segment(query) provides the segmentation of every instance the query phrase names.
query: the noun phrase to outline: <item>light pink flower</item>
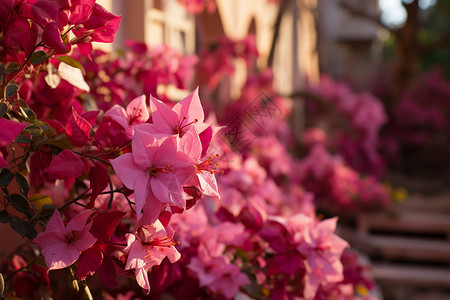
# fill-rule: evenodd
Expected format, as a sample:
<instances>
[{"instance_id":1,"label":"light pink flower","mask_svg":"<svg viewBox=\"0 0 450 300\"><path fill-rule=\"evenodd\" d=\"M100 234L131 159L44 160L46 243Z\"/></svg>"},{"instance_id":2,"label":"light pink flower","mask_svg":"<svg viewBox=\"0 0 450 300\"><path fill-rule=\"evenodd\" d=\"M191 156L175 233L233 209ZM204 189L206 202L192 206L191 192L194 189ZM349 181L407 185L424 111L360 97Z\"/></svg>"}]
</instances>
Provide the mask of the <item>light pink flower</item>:
<instances>
[{"instance_id":1,"label":"light pink flower","mask_svg":"<svg viewBox=\"0 0 450 300\"><path fill-rule=\"evenodd\" d=\"M146 105L145 98L145 94L132 100L128 105L126 109L118 105L115 105L104 114L104 118L110 118L112 119L125 129L126 133L131 136L134 134L132 129L134 125L145 123L149 118L149 113Z\"/></svg>"},{"instance_id":2,"label":"light pink flower","mask_svg":"<svg viewBox=\"0 0 450 300\"><path fill-rule=\"evenodd\" d=\"M200 138L194 127L185 132L185 133L180 140L180 150L184 153L192 160L192 164L195 169L194 185L199 187L204 194L210 196L220 198L217 182L214 174L222 172L218 170L219 165L216 161L219 155L201 158L202 152L202 146Z\"/></svg>"},{"instance_id":3,"label":"light pink flower","mask_svg":"<svg viewBox=\"0 0 450 300\"><path fill-rule=\"evenodd\" d=\"M156 220L154 224L150 225L140 226L135 233L129 234L126 235L127 243L127 247L123 250L128 256L125 270L129 270L134 269L137 282L144 290L150 290L150 288L147 271L155 265L159 265L166 256L174 264L181 256L180 254L174 246L177 244L171 237L169 237L164 227L159 220Z\"/></svg>"},{"instance_id":4,"label":"light pink flower","mask_svg":"<svg viewBox=\"0 0 450 300\"><path fill-rule=\"evenodd\" d=\"M206 286L213 291L217 293L221 293L228 298L232 298L242 285L249 284L250 282L247 276L241 272L239 267L231 263L228 257L222 255L215 257L210 255L206 249L200 244L198 255L198 257L193 257L188 266L189 269L196 273L199 280L200 286Z\"/></svg>"},{"instance_id":5,"label":"light pink flower","mask_svg":"<svg viewBox=\"0 0 450 300\"><path fill-rule=\"evenodd\" d=\"M343 280L343 266L340 258L344 249L349 246L347 242L334 234L337 222L337 218L332 218L320 222L314 226L309 226L301 232L299 242L297 249L300 253L306 257L305 264L306 270L304 296L307 299L313 299L316 293L318 288L322 283L339 282Z\"/></svg>"},{"instance_id":6,"label":"light pink flower","mask_svg":"<svg viewBox=\"0 0 450 300\"><path fill-rule=\"evenodd\" d=\"M190 160L185 154L178 150L179 137L174 135L166 138L157 139L148 131L150 124L142 124L135 127L135 134L132 141L132 153L126 153L112 160L111 163L118 177L127 188L134 190L137 216L140 217L142 209L147 201L152 201L155 196L162 203L166 203L184 208L185 204L183 185L194 172L192 164L190 164Z\"/></svg>"},{"instance_id":7,"label":"light pink flower","mask_svg":"<svg viewBox=\"0 0 450 300\"><path fill-rule=\"evenodd\" d=\"M199 133L206 129L208 125L204 123L204 114L198 93L198 87L197 89L181 101L176 104L172 109L161 101L153 97L150 97L150 105L153 123L150 128L150 132L156 135L161 135L165 136L177 134L181 137L194 125Z\"/></svg>"},{"instance_id":8,"label":"light pink flower","mask_svg":"<svg viewBox=\"0 0 450 300\"><path fill-rule=\"evenodd\" d=\"M77 215L65 226L59 213L58 210L55 210L47 225L45 232L40 232L33 241L41 247L44 258L49 270L60 269L65 268L73 264L79 257L81 252L91 247L97 240L89 231L91 227L91 223L86 224L87 220L92 213L90 210L85 210Z\"/></svg>"}]
</instances>

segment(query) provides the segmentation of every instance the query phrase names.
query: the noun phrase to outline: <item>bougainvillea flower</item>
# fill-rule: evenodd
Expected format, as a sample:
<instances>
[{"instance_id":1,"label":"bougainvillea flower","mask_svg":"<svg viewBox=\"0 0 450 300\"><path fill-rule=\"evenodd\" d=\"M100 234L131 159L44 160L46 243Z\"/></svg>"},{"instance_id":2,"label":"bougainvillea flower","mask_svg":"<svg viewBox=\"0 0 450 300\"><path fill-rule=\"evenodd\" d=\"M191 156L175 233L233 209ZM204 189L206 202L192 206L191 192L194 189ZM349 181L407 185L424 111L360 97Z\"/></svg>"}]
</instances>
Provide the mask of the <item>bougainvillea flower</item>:
<instances>
[{"instance_id":1,"label":"bougainvillea flower","mask_svg":"<svg viewBox=\"0 0 450 300\"><path fill-rule=\"evenodd\" d=\"M150 105L153 123L150 131L156 135L179 135L181 138L194 124L198 132L201 132L209 126L204 123L204 114L198 93L198 87L197 89L181 101L176 104L172 109L161 101L153 97L150 97Z\"/></svg>"},{"instance_id":2,"label":"bougainvillea flower","mask_svg":"<svg viewBox=\"0 0 450 300\"><path fill-rule=\"evenodd\" d=\"M126 109L119 105L115 105L104 114L104 118L111 118L125 129L126 133L132 136L133 134L132 127L135 125L145 123L149 118L149 113L147 108L145 98L145 94L132 100L128 105Z\"/></svg>"},{"instance_id":3,"label":"bougainvillea flower","mask_svg":"<svg viewBox=\"0 0 450 300\"><path fill-rule=\"evenodd\" d=\"M132 140L132 153L126 153L112 160L111 163L118 177L127 188L134 190L137 216L140 217L140 211L149 197L153 194L159 201L184 208L185 204L183 185L194 172L193 168L187 155L178 150L179 137L175 135L161 139L156 139L148 130L151 124L142 124L135 126L135 134Z\"/></svg>"},{"instance_id":4,"label":"bougainvillea flower","mask_svg":"<svg viewBox=\"0 0 450 300\"><path fill-rule=\"evenodd\" d=\"M232 264L227 256L223 255L215 257L210 256L204 247L200 246L198 257L193 257L187 267L195 273L199 280L200 286L206 286L213 291L220 293L231 299L239 289L240 286L251 283L248 278L244 273L241 273L240 268L236 265Z\"/></svg>"},{"instance_id":5,"label":"bougainvillea flower","mask_svg":"<svg viewBox=\"0 0 450 300\"><path fill-rule=\"evenodd\" d=\"M147 271L155 265L159 265L166 256L174 264L181 256L180 254L174 246L177 244L167 233L164 227L159 220L156 220L154 224L139 227L137 231L126 235L127 243L127 247L122 251L128 255L125 270L135 269L136 280L141 287L146 290L150 290Z\"/></svg>"},{"instance_id":6,"label":"bougainvillea flower","mask_svg":"<svg viewBox=\"0 0 450 300\"><path fill-rule=\"evenodd\" d=\"M50 166L43 170L47 173L56 176L57 178L70 177L79 177L85 170L86 166L82 159L75 153L68 149L64 149L54 158L50 164Z\"/></svg>"},{"instance_id":7,"label":"bougainvillea flower","mask_svg":"<svg viewBox=\"0 0 450 300\"><path fill-rule=\"evenodd\" d=\"M84 26L79 26L72 30L76 37L70 41L73 44L78 44L79 49L82 54L89 57L92 50L92 42L96 42L109 43L113 42L121 20L122 16L116 16L108 11L99 4L95 3L92 8L92 12L89 18L81 24Z\"/></svg>"},{"instance_id":8,"label":"bougainvillea flower","mask_svg":"<svg viewBox=\"0 0 450 300\"><path fill-rule=\"evenodd\" d=\"M212 156L201 159L202 153L202 144L199 136L196 132L195 128L191 127L183 136L180 140L180 149L192 159L192 163L195 168L194 184L200 187L202 192L206 195L216 197L220 199L215 173L221 173L218 169L220 165L216 162L217 156Z\"/></svg>"},{"instance_id":9,"label":"bougainvillea flower","mask_svg":"<svg viewBox=\"0 0 450 300\"><path fill-rule=\"evenodd\" d=\"M319 222L316 226L312 226L304 229L301 235L297 249L300 253L306 257L305 265L307 272L305 279L304 297L307 299L313 299L319 286L323 283L335 282L336 283L343 280L343 266L340 258L345 248L349 246L347 242L334 234L337 221L336 217Z\"/></svg>"},{"instance_id":10,"label":"bougainvillea flower","mask_svg":"<svg viewBox=\"0 0 450 300\"><path fill-rule=\"evenodd\" d=\"M33 241L41 247L44 258L49 270L60 269L65 268L73 264L79 257L81 252L91 247L97 240L89 231L91 227L91 223L86 224L87 220L93 211L85 210L77 215L65 226L58 210L55 210L47 225L45 232L39 233Z\"/></svg>"}]
</instances>

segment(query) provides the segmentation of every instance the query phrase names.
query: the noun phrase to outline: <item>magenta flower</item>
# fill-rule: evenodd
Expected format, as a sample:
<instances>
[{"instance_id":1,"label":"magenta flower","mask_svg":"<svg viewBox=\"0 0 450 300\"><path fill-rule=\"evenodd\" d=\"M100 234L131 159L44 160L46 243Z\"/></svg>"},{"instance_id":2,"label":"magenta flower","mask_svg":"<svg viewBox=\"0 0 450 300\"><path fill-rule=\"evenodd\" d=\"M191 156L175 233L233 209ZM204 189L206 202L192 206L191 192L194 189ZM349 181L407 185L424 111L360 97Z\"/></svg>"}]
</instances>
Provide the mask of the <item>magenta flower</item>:
<instances>
[{"instance_id":1,"label":"magenta flower","mask_svg":"<svg viewBox=\"0 0 450 300\"><path fill-rule=\"evenodd\" d=\"M0 126L2 129L0 132L0 168L7 166L8 162L3 158L7 155L6 147L11 144L28 124L28 123L21 123L14 121L4 119L0 117Z\"/></svg>"},{"instance_id":2,"label":"magenta flower","mask_svg":"<svg viewBox=\"0 0 450 300\"><path fill-rule=\"evenodd\" d=\"M33 241L41 247L44 258L49 270L60 269L65 268L73 264L79 257L81 252L91 247L97 240L89 231L91 227L92 223L85 224L87 220L92 213L90 210L85 210L77 215L65 226L59 213L58 210L55 210L47 225L45 232L40 232Z\"/></svg>"},{"instance_id":3,"label":"magenta flower","mask_svg":"<svg viewBox=\"0 0 450 300\"><path fill-rule=\"evenodd\" d=\"M126 235L127 243L127 247L123 250L128 256L125 270L129 270L134 269L137 282L144 290L150 290L147 271L155 265L159 265L166 256L174 264L181 256L180 254L174 246L179 243L174 242L172 238L169 237L164 227L159 220L156 220L154 224L150 225L140 226L135 233Z\"/></svg>"},{"instance_id":4,"label":"magenta flower","mask_svg":"<svg viewBox=\"0 0 450 300\"><path fill-rule=\"evenodd\" d=\"M200 286L205 286L215 292L220 293L231 299L236 293L242 285L250 284L250 282L247 276L241 272L239 267L236 265L231 263L227 256L222 255L215 257L210 255L206 249L206 248L200 245L198 255L198 257L193 257L187 267L195 273L198 277Z\"/></svg>"},{"instance_id":5,"label":"magenta flower","mask_svg":"<svg viewBox=\"0 0 450 300\"><path fill-rule=\"evenodd\" d=\"M185 201L183 189L183 185L194 172L192 164L190 165L190 160L185 154L178 150L179 137L175 135L161 139L156 139L148 130L151 124L142 124L135 127L135 134L132 141L132 153L126 153L112 160L111 163L118 177L127 188L134 190L137 216L140 217L142 209L147 201L152 201L152 196L156 197L160 202L182 207L185 208Z\"/></svg>"},{"instance_id":6,"label":"magenta flower","mask_svg":"<svg viewBox=\"0 0 450 300\"><path fill-rule=\"evenodd\" d=\"M88 19L82 22L81 26L77 26L73 31L76 37L69 42L72 44L77 44L80 51L83 55L90 57L93 47L91 42L96 42L109 43L113 42L121 20L122 16L117 16L109 12L99 4L93 3L92 10ZM82 14L84 18L86 14Z\"/></svg>"}]
</instances>

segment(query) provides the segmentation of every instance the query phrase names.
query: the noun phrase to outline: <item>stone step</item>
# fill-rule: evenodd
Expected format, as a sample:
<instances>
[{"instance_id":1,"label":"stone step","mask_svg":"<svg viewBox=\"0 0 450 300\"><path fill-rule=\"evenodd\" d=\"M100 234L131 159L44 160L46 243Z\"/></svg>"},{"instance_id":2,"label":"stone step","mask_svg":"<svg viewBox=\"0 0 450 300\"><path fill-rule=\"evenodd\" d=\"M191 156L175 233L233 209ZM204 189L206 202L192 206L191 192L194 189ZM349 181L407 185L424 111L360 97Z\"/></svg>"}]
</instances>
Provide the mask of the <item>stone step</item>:
<instances>
[{"instance_id":1,"label":"stone step","mask_svg":"<svg viewBox=\"0 0 450 300\"><path fill-rule=\"evenodd\" d=\"M436 239L383 235L377 235L360 232L348 227L344 227L340 226L336 233L349 242L351 246L364 252L370 256L378 259L397 260L428 263L434 263L439 262L446 263L450 263L450 241L444 239L440 240Z\"/></svg>"},{"instance_id":2,"label":"stone step","mask_svg":"<svg viewBox=\"0 0 450 300\"><path fill-rule=\"evenodd\" d=\"M430 288L450 288L450 268L427 267L419 266L403 265L381 264L372 264L372 274L377 282L384 285L398 285L415 287L419 288L423 287Z\"/></svg>"},{"instance_id":3,"label":"stone step","mask_svg":"<svg viewBox=\"0 0 450 300\"><path fill-rule=\"evenodd\" d=\"M360 232L365 233L375 230L381 230L399 233L434 234L443 234L450 238L450 215L444 214L409 212L403 212L395 215L387 213L362 214L357 217L357 227Z\"/></svg>"}]
</instances>

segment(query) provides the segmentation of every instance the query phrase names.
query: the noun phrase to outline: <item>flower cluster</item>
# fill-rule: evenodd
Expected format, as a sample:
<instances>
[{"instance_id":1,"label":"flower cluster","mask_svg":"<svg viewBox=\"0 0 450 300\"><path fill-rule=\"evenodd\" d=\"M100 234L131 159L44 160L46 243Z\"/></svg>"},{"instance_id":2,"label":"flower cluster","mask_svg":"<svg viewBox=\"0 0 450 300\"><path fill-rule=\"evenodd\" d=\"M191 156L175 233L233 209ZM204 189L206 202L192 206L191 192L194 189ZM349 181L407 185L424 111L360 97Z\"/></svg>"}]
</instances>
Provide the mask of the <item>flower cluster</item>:
<instances>
[{"instance_id":1,"label":"flower cluster","mask_svg":"<svg viewBox=\"0 0 450 300\"><path fill-rule=\"evenodd\" d=\"M237 41L226 37L222 37L214 44L212 44L200 51L199 56L199 62L196 67L198 84L206 84L210 90L214 90L224 77L231 76L234 74L236 67L236 59L243 59L248 66L251 64L258 55L255 37L250 35L243 39Z\"/></svg>"},{"instance_id":2,"label":"flower cluster","mask_svg":"<svg viewBox=\"0 0 450 300\"><path fill-rule=\"evenodd\" d=\"M316 121L325 115L335 122L327 130L332 132L333 140L329 140L329 146L336 148L350 166L359 172L381 175L384 171L385 166L384 161L379 152L379 133L382 126L386 123L387 119L383 106L380 100L368 93L354 93L349 86L344 83L335 82L328 76L322 74L319 84L310 88L318 97L311 97L307 104L308 115L314 116L311 118Z\"/></svg>"},{"instance_id":3,"label":"flower cluster","mask_svg":"<svg viewBox=\"0 0 450 300\"><path fill-rule=\"evenodd\" d=\"M120 55L112 56L98 49L91 54L92 60L88 60L83 54L75 51L74 56L82 63L86 71L85 79L89 84L92 90L91 94L95 100L95 105L100 109L107 110L116 104L121 105L130 101L143 93L148 99L151 95L170 104L168 93L170 86L186 91L193 78L193 67L197 62L197 57L192 55L181 55L180 51L165 45L150 47L144 43L129 40L125 42L128 48Z\"/></svg>"},{"instance_id":4,"label":"flower cluster","mask_svg":"<svg viewBox=\"0 0 450 300\"><path fill-rule=\"evenodd\" d=\"M69 282L72 289L62 288L64 295L73 289L73 298L90 297L89 285L94 275L93 294L107 298L156 297L230 299L238 296L254 298L355 299L360 286L370 290L372 283L365 276L358 262L344 253L349 245L335 234L337 218L322 218L317 215L314 200L320 200L323 188L332 190L330 198L337 199L355 196L346 194L357 184L356 193L371 200L383 193L374 179L361 179L357 173L324 152L314 165L308 157L302 161L289 154L287 147L292 140L286 119L291 109L272 87L273 78L270 70L250 75L238 100L222 107L226 113L210 111L208 120L204 113L205 98L200 101L198 88L177 103L170 101L169 86L187 91L197 57L184 55L166 46L148 48L142 43L128 42L129 49L123 56L115 57L92 48L92 41L112 42L121 18L108 12L94 1L8 0L0 4L2 76L0 111L0 183L2 194L0 221L9 224L14 231L33 242L16 252L0 271L6 275L6 296L62 298L50 280ZM253 36L242 41L220 40L216 46L200 54L196 77L211 95L223 77L234 73L236 59L245 59L250 70L257 53ZM373 133L360 119L367 119L367 111L362 109L351 125L373 138ZM357 100L355 107L370 105L371 100ZM206 1L184 1L186 5L198 6ZM319 151L312 148L311 157Z\"/></svg>"}]
</instances>

